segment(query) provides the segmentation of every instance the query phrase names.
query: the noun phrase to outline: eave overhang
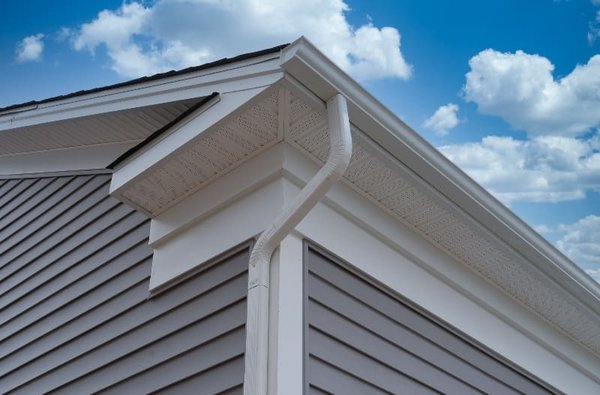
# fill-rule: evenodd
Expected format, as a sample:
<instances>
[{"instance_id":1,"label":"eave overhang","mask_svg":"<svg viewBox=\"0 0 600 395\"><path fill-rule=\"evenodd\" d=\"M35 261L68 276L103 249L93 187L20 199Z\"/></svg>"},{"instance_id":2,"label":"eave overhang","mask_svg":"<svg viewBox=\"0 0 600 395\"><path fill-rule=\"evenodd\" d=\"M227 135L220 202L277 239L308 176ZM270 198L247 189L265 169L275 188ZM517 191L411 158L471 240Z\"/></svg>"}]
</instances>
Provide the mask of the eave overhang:
<instances>
[{"instance_id":1,"label":"eave overhang","mask_svg":"<svg viewBox=\"0 0 600 395\"><path fill-rule=\"evenodd\" d=\"M214 92L227 92L257 85L256 81L262 82L275 71L281 72L279 65L280 50L285 46L277 47L175 72L164 73L110 86L8 107L0 109L0 178L23 177L74 172L107 172L106 166L128 150L145 140L148 136L167 125L190 108Z\"/></svg>"},{"instance_id":2,"label":"eave overhang","mask_svg":"<svg viewBox=\"0 0 600 395\"><path fill-rule=\"evenodd\" d=\"M309 42L303 38L284 49L282 57L282 68L322 100L339 91L348 96L351 121L376 143L409 168L443 195L487 228L491 230L510 246L524 255L543 270L552 273L551 277L560 283L564 278L570 287L570 291L577 295L591 294L594 298L592 304L600 310L600 286L595 281L477 183L457 167L363 88L333 64Z\"/></svg>"},{"instance_id":3,"label":"eave overhang","mask_svg":"<svg viewBox=\"0 0 600 395\"><path fill-rule=\"evenodd\" d=\"M426 142L304 39L300 39L282 50L279 64L281 75L271 86L249 91L230 93L230 103L219 103L199 116L194 127L173 130L167 137L116 171L113 181L113 194L159 220L170 207L274 144L284 141L322 165L328 149L326 122L324 116L324 102L338 92L346 96L356 145L350 166L343 180L358 193L464 264L576 341L600 356L600 286ZM257 135L257 130L262 130L266 137L259 143L248 141ZM193 162L197 165L192 172L188 165Z\"/></svg>"},{"instance_id":4,"label":"eave overhang","mask_svg":"<svg viewBox=\"0 0 600 395\"><path fill-rule=\"evenodd\" d=\"M111 188L113 195L159 221L164 218L168 210L276 144L284 142L318 163L323 164L328 147L324 102L338 92L347 98L355 149L344 182L360 195L473 271L594 354L600 356L600 286L574 264L443 156L304 39L300 39L287 47L231 63L155 80L38 105L34 110L0 115L0 140L4 131L107 114L209 96L212 92L220 92L219 100L200 107L120 163L116 165ZM126 150L104 153L102 157L108 165ZM178 233L175 229L151 242L159 244ZM192 216L179 220L182 227L189 226L196 219ZM144 140L140 138L127 149Z\"/></svg>"},{"instance_id":5,"label":"eave overhang","mask_svg":"<svg viewBox=\"0 0 600 395\"><path fill-rule=\"evenodd\" d=\"M459 220L452 225L444 224L449 238L436 237L435 229L425 227L417 221L402 219L435 244L459 259L488 280L575 339L600 355L600 285L451 162L341 70L333 64L306 39L302 38L282 50L281 66L290 78L322 100L339 91L347 97L351 123L381 151L380 157L390 156L398 165L408 170L423 185L417 188L427 199L431 199L431 210L438 211L437 218L441 220L450 206ZM449 240L453 234L469 234L459 242L466 247L461 253Z\"/></svg>"}]
</instances>

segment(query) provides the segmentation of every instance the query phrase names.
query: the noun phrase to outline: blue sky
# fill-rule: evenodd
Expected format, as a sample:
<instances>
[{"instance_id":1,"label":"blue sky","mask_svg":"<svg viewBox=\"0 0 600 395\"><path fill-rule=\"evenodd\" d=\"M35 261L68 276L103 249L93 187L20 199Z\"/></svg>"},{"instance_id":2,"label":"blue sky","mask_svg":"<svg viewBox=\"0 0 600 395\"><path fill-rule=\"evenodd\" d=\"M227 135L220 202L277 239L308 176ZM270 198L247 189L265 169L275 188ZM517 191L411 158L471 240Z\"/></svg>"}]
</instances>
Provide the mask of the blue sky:
<instances>
[{"instance_id":1,"label":"blue sky","mask_svg":"<svg viewBox=\"0 0 600 395\"><path fill-rule=\"evenodd\" d=\"M224 1L201 0L111 1L30 0L26 2L0 1L0 13L5 16L0 28L0 107L109 84L165 70L179 68L288 42L304 34L424 137L594 277L600 278L600 55L600 0L493 0L435 1L431 0L361 1L354 0Z\"/></svg>"}]
</instances>

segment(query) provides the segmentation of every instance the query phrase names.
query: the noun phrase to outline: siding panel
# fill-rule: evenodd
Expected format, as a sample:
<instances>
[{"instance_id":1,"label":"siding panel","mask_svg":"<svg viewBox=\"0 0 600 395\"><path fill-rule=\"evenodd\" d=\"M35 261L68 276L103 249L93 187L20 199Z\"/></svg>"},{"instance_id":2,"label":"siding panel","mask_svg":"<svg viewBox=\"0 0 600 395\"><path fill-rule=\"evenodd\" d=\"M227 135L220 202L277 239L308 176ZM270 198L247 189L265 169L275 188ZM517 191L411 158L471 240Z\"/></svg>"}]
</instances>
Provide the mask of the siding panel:
<instances>
[{"instance_id":1,"label":"siding panel","mask_svg":"<svg viewBox=\"0 0 600 395\"><path fill-rule=\"evenodd\" d=\"M0 358L0 392L29 394L38 393L145 393L156 391L163 393L241 393L243 379L248 251L239 252L209 267L159 295L148 300L148 284L151 267L151 250L147 244L149 220L108 196L109 175L86 176L79 176L0 181L0 209L4 209L0 223Z\"/></svg>"},{"instance_id":2,"label":"siding panel","mask_svg":"<svg viewBox=\"0 0 600 395\"><path fill-rule=\"evenodd\" d=\"M77 177L54 194L46 199L43 204L39 206L38 210L28 213L28 218L18 223L19 227L13 230L5 229L0 233L0 237L3 241L0 253L4 255L3 260L8 262L60 229L74 219L79 217L91 207L99 202L98 196L107 198L105 189L100 188L109 181L98 177L89 179ZM10 250L16 247L18 251L5 254ZM97 195L89 197L90 191L95 191ZM82 199L86 199L86 202L78 203ZM112 201L113 205L118 202Z\"/></svg>"},{"instance_id":3,"label":"siding panel","mask_svg":"<svg viewBox=\"0 0 600 395\"><path fill-rule=\"evenodd\" d=\"M3 225L3 227L13 223L22 216L30 211L43 201L46 196L51 196L52 192L61 187L58 185L62 180L48 178L46 179L41 179L34 182L27 188L2 207L2 211L0 214ZM62 181L67 182L68 180Z\"/></svg>"},{"instance_id":4,"label":"siding panel","mask_svg":"<svg viewBox=\"0 0 600 395\"><path fill-rule=\"evenodd\" d=\"M22 180L11 180L6 183L2 188L3 192L0 196L0 218L3 218L10 213L11 210L8 208L4 208L9 204L24 191L36 183L37 179L24 179ZM0 229L5 226L6 225L0 225Z\"/></svg>"},{"instance_id":5,"label":"siding panel","mask_svg":"<svg viewBox=\"0 0 600 395\"><path fill-rule=\"evenodd\" d=\"M155 394L159 395L184 394L197 394L200 387L206 394L233 395L243 395L243 388L235 378L240 375L243 376L244 372L244 360L243 356L238 356L213 368L170 386L156 391Z\"/></svg>"},{"instance_id":6,"label":"siding panel","mask_svg":"<svg viewBox=\"0 0 600 395\"><path fill-rule=\"evenodd\" d=\"M361 394L380 393L509 394L525 393L530 394L546 394L553 393L441 325L410 307L372 282L346 269L340 264L309 247L306 258L307 272L306 290L308 297L305 306L307 325L307 381L309 392L318 393L322 391L333 393Z\"/></svg>"}]
</instances>

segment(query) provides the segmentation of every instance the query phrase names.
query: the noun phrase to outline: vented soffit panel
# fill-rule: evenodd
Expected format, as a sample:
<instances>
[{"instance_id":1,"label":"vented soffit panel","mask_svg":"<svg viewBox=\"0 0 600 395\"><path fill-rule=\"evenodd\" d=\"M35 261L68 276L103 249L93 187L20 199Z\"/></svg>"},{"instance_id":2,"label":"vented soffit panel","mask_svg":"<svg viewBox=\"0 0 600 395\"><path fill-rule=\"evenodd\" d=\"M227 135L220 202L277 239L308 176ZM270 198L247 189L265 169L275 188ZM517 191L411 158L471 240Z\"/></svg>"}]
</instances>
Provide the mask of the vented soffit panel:
<instances>
[{"instance_id":1,"label":"vented soffit panel","mask_svg":"<svg viewBox=\"0 0 600 395\"><path fill-rule=\"evenodd\" d=\"M168 130L150 144L137 150L132 156L115 163L115 171L111 188L111 194L150 216L155 217L190 194L207 185L214 180L281 140L278 116L278 97L280 89L274 86L223 94L211 100Z\"/></svg>"},{"instance_id":2,"label":"vented soffit panel","mask_svg":"<svg viewBox=\"0 0 600 395\"><path fill-rule=\"evenodd\" d=\"M138 143L145 139L151 134L169 123L203 99L199 98L190 99L93 115L16 128L0 131L0 157L51 151L83 148L93 146L123 143Z\"/></svg>"},{"instance_id":3,"label":"vented soffit panel","mask_svg":"<svg viewBox=\"0 0 600 395\"><path fill-rule=\"evenodd\" d=\"M504 242L398 160L386 152L357 128L353 127L354 148L350 165L344 176L344 182L362 196L425 238L434 246L444 251L580 344L600 357L600 307L584 303L535 267L519 252ZM257 94L236 110L232 110L207 128L196 131L197 135L175 149L168 156L123 182L117 179L118 189L113 187L114 195L151 216L159 215L170 207L277 143L284 141L318 163L323 165L329 152L327 118L323 108L316 106L288 89L286 84L278 84ZM197 118L205 117L225 103L218 103ZM120 177L118 168L115 177Z\"/></svg>"}]
</instances>

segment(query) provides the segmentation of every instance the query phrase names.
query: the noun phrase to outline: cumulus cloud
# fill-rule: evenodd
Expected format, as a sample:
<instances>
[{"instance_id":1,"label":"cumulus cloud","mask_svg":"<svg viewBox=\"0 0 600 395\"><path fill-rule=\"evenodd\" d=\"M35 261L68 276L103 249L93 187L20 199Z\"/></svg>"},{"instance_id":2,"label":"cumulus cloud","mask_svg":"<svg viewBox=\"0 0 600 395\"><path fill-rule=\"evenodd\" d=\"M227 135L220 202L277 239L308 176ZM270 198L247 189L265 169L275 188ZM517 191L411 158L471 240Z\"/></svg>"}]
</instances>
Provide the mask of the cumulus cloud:
<instances>
[{"instance_id":1,"label":"cumulus cloud","mask_svg":"<svg viewBox=\"0 0 600 395\"><path fill-rule=\"evenodd\" d=\"M515 129L526 131L530 136L551 135L578 136L600 126L600 55L594 55L585 65L579 65L569 74L559 79L553 77L554 66L547 58L518 51L514 53L503 53L487 48L469 60L470 70L466 75L466 83L464 87L464 96L466 100L476 103L480 112L485 114L500 116Z\"/></svg>"},{"instance_id":2,"label":"cumulus cloud","mask_svg":"<svg viewBox=\"0 0 600 395\"><path fill-rule=\"evenodd\" d=\"M595 269L589 269L585 271L600 282L600 216L593 215L589 215L572 224L559 226L559 231L564 234L560 240L556 243L557 247L569 257L580 265L586 267L598 267Z\"/></svg>"},{"instance_id":3,"label":"cumulus cloud","mask_svg":"<svg viewBox=\"0 0 600 395\"><path fill-rule=\"evenodd\" d=\"M112 68L118 73L127 77L136 77L166 70L190 65L184 61L190 57L203 61L197 52L190 48L184 48L182 43L175 41L170 41L159 46L151 41L144 47L138 40L138 35L145 34L148 30L149 19L153 8L146 8L142 4L134 2L132 3L125 3L117 10L102 10L93 21L84 24L72 35L72 46L78 50L87 50L94 53L99 46L105 47L108 55L112 61ZM179 50L172 50L172 48L179 48Z\"/></svg>"},{"instance_id":4,"label":"cumulus cloud","mask_svg":"<svg viewBox=\"0 0 600 395\"><path fill-rule=\"evenodd\" d=\"M434 131L439 135L443 136L448 134L449 131L458 125L459 121L457 117L457 113L459 109L458 105L451 103L446 104L448 105L441 106L437 109L433 115L424 122L423 126Z\"/></svg>"},{"instance_id":5,"label":"cumulus cloud","mask_svg":"<svg viewBox=\"0 0 600 395\"><path fill-rule=\"evenodd\" d=\"M36 34L24 38L24 39L17 44L16 54L16 58L17 62L22 63L32 61L37 61L41 60L42 55L44 47L44 41L43 43L44 34Z\"/></svg>"},{"instance_id":6,"label":"cumulus cloud","mask_svg":"<svg viewBox=\"0 0 600 395\"><path fill-rule=\"evenodd\" d=\"M600 190L600 137L597 135L590 139L583 139L553 136L542 136L527 140L518 140L511 137L487 136L479 142L449 145L439 147L440 151L498 198L506 204L516 201L555 202L586 198L586 190Z\"/></svg>"},{"instance_id":7,"label":"cumulus cloud","mask_svg":"<svg viewBox=\"0 0 600 395\"><path fill-rule=\"evenodd\" d=\"M252 0L229 1L207 0L160 0L149 6L136 2L126 3L116 10L103 10L94 20L84 24L76 31L72 42L75 49L94 51L101 47L105 48L112 62L111 67L118 73L127 77L135 77L169 69L189 66L220 58L292 41L301 35L305 35L341 67L355 77L363 80L389 77L406 79L410 77L412 70L401 53L399 30L391 27L377 28L370 22L358 27L351 26L345 16L348 6L341 0L291 0L283 2L274 0L257 2Z\"/></svg>"}]
</instances>

